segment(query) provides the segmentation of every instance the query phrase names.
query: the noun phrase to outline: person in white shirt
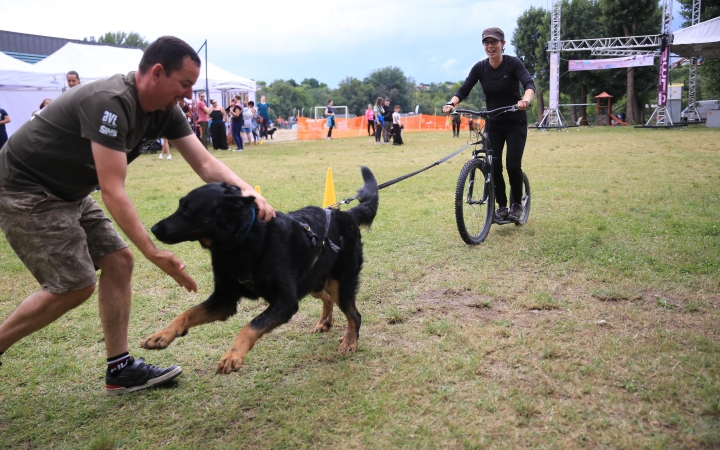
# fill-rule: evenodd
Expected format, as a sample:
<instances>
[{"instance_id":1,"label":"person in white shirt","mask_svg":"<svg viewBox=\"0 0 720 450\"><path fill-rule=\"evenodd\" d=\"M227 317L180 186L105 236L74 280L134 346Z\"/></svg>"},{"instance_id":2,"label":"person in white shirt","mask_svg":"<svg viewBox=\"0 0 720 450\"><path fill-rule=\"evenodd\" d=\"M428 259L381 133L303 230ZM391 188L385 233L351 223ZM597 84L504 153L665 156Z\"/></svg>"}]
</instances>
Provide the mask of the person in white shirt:
<instances>
[{"instance_id":1,"label":"person in white shirt","mask_svg":"<svg viewBox=\"0 0 720 450\"><path fill-rule=\"evenodd\" d=\"M393 145L403 145L403 141L401 135L402 126L400 114L400 106L396 105L394 108L394 112L392 115L392 119L393 123L392 125Z\"/></svg>"}]
</instances>

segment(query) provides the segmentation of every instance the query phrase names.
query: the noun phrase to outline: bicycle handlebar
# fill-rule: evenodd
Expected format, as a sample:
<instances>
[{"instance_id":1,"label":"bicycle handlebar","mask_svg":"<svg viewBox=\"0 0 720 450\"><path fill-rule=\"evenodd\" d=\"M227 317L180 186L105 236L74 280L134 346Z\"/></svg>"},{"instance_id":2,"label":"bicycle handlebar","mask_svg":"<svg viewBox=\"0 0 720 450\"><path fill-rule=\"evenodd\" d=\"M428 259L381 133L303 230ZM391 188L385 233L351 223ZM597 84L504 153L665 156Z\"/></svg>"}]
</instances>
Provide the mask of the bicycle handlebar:
<instances>
[{"instance_id":1,"label":"bicycle handlebar","mask_svg":"<svg viewBox=\"0 0 720 450\"><path fill-rule=\"evenodd\" d=\"M479 116L487 119L490 115L503 113L508 112L518 111L517 104L508 106L497 108L493 110L474 111L472 110L457 108L450 113L451 115L464 113Z\"/></svg>"}]
</instances>

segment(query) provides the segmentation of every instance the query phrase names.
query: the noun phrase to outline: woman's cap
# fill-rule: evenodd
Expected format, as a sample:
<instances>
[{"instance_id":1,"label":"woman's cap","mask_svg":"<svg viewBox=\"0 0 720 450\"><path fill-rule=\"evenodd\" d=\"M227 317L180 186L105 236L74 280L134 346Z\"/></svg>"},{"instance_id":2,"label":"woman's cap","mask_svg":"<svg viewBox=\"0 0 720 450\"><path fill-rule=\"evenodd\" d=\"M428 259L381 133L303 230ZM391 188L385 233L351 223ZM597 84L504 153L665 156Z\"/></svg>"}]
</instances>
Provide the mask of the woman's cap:
<instances>
[{"instance_id":1,"label":"woman's cap","mask_svg":"<svg viewBox=\"0 0 720 450\"><path fill-rule=\"evenodd\" d=\"M495 39L499 41L504 41L504 33L501 29L496 27L492 27L492 28L485 29L482 34L482 41L485 41L486 38L491 38Z\"/></svg>"}]
</instances>

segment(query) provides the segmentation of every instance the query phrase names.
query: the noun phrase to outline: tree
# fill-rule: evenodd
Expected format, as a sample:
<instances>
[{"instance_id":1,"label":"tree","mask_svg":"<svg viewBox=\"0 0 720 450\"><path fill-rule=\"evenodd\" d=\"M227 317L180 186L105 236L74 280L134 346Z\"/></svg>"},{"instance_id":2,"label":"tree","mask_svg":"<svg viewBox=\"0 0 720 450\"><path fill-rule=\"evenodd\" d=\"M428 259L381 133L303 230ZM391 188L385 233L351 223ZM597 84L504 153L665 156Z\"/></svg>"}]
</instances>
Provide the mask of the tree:
<instances>
[{"instance_id":1,"label":"tree","mask_svg":"<svg viewBox=\"0 0 720 450\"><path fill-rule=\"evenodd\" d=\"M371 103L374 103L374 99L378 97L389 97L391 100L391 106L400 105L402 111L409 111L414 105L411 106L412 102L412 96L415 90L415 86L413 81L405 76L401 69L394 67L388 67L374 71L362 82L372 85Z\"/></svg>"},{"instance_id":2,"label":"tree","mask_svg":"<svg viewBox=\"0 0 720 450\"><path fill-rule=\"evenodd\" d=\"M517 20L517 27L513 34L511 41L516 50L516 56L522 60L527 70L533 78L536 88L537 108L538 116L542 117L544 106L543 91L548 84L549 76L549 64L543 56L544 52L544 46L550 38L550 12L542 8L529 7Z\"/></svg>"},{"instance_id":3,"label":"tree","mask_svg":"<svg viewBox=\"0 0 720 450\"><path fill-rule=\"evenodd\" d=\"M601 15L600 19L605 28L605 36L609 37L616 36L630 36L658 34L660 30L662 12L656 0L599 0ZM657 72L656 68L649 69L643 68L629 68L625 70L627 74L626 103L626 113L628 121L632 123L637 123L641 122L640 105L635 86L635 72Z\"/></svg>"},{"instance_id":4,"label":"tree","mask_svg":"<svg viewBox=\"0 0 720 450\"><path fill-rule=\"evenodd\" d=\"M118 31L116 32L108 32L96 40L93 35L92 37L83 39L87 41L108 44L130 46L128 47L146 48L149 44L144 37L135 32L131 32L127 33L123 31Z\"/></svg>"},{"instance_id":5,"label":"tree","mask_svg":"<svg viewBox=\"0 0 720 450\"><path fill-rule=\"evenodd\" d=\"M333 94L336 96L334 104L339 105L342 100L348 107L348 111L359 116L363 114L367 107L367 104L375 104L372 99L373 91L372 85L365 83L360 80L353 77L347 77L340 82L337 91Z\"/></svg>"},{"instance_id":6,"label":"tree","mask_svg":"<svg viewBox=\"0 0 720 450\"><path fill-rule=\"evenodd\" d=\"M302 86L298 86L293 80L283 81L285 80L276 80L265 88L266 101L271 104L274 112L278 115L288 117L292 115L295 108L298 115L304 107L306 116L309 115L314 103L313 99L305 90Z\"/></svg>"}]
</instances>

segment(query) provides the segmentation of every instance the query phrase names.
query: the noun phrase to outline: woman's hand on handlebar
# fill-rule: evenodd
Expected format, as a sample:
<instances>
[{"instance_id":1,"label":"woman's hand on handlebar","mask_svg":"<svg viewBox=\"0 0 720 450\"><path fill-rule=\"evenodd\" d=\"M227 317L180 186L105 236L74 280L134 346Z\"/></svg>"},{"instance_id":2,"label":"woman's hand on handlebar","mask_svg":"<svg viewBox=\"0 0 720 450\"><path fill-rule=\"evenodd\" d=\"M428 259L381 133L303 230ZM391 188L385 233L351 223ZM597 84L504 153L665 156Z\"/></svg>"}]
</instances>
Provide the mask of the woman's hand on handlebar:
<instances>
[{"instance_id":1,"label":"woman's hand on handlebar","mask_svg":"<svg viewBox=\"0 0 720 450\"><path fill-rule=\"evenodd\" d=\"M449 102L443 106L443 110L442 108L443 113L449 113L453 111L457 106L460 102L459 98L455 96L453 96Z\"/></svg>"},{"instance_id":2,"label":"woman's hand on handlebar","mask_svg":"<svg viewBox=\"0 0 720 450\"><path fill-rule=\"evenodd\" d=\"M524 110L529 108L531 106L531 102L527 100L523 99L521 99L517 104L517 108L520 110Z\"/></svg>"}]
</instances>

